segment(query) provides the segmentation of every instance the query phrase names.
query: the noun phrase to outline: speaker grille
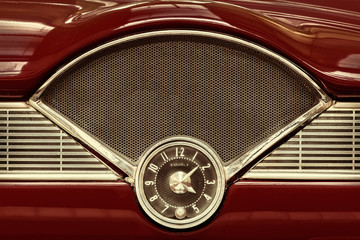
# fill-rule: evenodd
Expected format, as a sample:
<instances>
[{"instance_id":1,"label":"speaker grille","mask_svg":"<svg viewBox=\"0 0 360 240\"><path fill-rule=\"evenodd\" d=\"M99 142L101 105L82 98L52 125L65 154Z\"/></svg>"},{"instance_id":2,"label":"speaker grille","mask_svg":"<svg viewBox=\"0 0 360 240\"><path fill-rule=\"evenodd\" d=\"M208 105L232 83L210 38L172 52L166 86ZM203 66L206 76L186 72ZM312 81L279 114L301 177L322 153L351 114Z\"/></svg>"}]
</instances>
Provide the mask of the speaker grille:
<instances>
[{"instance_id":1,"label":"speaker grille","mask_svg":"<svg viewBox=\"0 0 360 240\"><path fill-rule=\"evenodd\" d=\"M187 135L203 140L213 147L224 162L229 162L244 153L300 116L318 103L320 96L310 83L302 76L277 59L245 45L222 39L207 36L187 35L150 36L117 44L90 55L71 67L65 72L56 78L40 97L42 101L113 149L128 157L133 161L137 160L147 147L164 138L175 135Z\"/></svg>"}]
</instances>

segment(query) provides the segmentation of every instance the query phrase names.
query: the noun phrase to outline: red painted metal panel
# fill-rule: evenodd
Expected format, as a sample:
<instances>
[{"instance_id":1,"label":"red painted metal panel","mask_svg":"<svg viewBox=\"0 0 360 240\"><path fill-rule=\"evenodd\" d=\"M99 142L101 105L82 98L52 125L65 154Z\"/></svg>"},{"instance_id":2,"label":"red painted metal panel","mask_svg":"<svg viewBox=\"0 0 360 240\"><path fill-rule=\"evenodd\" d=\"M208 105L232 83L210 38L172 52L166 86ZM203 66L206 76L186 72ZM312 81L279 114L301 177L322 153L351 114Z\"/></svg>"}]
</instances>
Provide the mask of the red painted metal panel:
<instances>
[{"instance_id":1,"label":"red painted metal panel","mask_svg":"<svg viewBox=\"0 0 360 240\"><path fill-rule=\"evenodd\" d=\"M137 239L210 239L228 239L233 238L240 239L360 239L360 182L261 182L245 181L234 184L229 188L222 208L212 221L200 229L184 232L176 232L165 230L154 225L140 212L133 193L131 187L122 182L106 183L53 183L49 184L39 183L30 184L20 183L1 183L0 188L0 239L7 239L111 239L122 239L126 238Z\"/></svg>"},{"instance_id":2,"label":"red painted metal panel","mask_svg":"<svg viewBox=\"0 0 360 240\"><path fill-rule=\"evenodd\" d=\"M315 76L318 83L335 99L360 99L360 4L352 0L340 1L326 1L326 5L320 1L301 0L293 1L269 1L223 0L214 2L186 1L68 1L62 0L47 2L25 1L2 1L0 5L0 99L5 100L25 100L58 68L76 56L93 47L115 38L138 32L160 29L200 29L226 33L259 43L287 57ZM171 232L153 225L140 211L131 188L126 183L0 183L0 239L7 239L116 239L124 238L175 239L205 239L226 238L263 239L360 239L360 183L338 182L257 182L245 181L234 184L229 188L223 207L210 223L196 230L185 232Z\"/></svg>"},{"instance_id":3,"label":"red painted metal panel","mask_svg":"<svg viewBox=\"0 0 360 240\"><path fill-rule=\"evenodd\" d=\"M129 1L125 0L111 1L63 1L44 1L2 1L0 11L0 98L6 100L25 100L60 66L75 56L94 46L114 38L141 31L147 31L155 29L182 28L201 29L222 32L248 39L268 47L292 60L316 77L320 85L334 98L339 99L360 98L360 23L359 4L351 0L342 1L342 8L338 6L337 1L327 1L327 6L320 1L313 3L305 1L237 1L225 0L213 2L185 1Z\"/></svg>"}]
</instances>

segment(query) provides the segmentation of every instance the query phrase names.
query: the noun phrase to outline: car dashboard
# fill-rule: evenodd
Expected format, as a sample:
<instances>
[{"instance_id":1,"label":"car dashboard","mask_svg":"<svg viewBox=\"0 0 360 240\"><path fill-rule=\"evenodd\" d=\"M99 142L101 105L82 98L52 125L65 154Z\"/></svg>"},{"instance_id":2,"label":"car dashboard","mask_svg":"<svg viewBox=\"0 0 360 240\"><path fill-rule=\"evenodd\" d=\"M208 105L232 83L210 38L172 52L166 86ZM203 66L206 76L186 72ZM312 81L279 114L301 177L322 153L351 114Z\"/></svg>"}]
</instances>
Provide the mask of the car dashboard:
<instances>
[{"instance_id":1,"label":"car dashboard","mask_svg":"<svg viewBox=\"0 0 360 240\"><path fill-rule=\"evenodd\" d=\"M117 239L121 238L144 239L206 239L224 238L261 239L360 239L360 204L360 57L360 7L356 1L348 0L340 6L336 1L240 1L133 1L121 0L105 1L91 0L69 1L20 1L5 0L0 5L0 235L6 239Z\"/></svg>"}]
</instances>

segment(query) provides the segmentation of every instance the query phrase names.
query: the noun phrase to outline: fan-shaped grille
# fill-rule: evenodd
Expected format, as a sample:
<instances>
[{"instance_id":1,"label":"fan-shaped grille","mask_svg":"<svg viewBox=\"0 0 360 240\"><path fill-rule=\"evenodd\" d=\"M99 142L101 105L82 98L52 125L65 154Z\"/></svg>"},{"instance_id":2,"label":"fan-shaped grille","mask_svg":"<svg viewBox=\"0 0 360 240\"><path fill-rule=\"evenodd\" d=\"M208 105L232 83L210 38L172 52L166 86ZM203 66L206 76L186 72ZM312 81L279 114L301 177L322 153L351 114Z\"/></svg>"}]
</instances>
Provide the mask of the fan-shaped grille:
<instances>
[{"instance_id":1,"label":"fan-shaped grille","mask_svg":"<svg viewBox=\"0 0 360 240\"><path fill-rule=\"evenodd\" d=\"M175 135L187 135L203 140L213 147L224 162L228 162L243 154L306 112L318 103L320 96L307 79L276 58L256 50L244 44L214 37L178 34L180 35L150 36L120 43L97 52L83 59L56 78L41 96L42 101L116 151L136 161L147 147L164 138Z\"/></svg>"}]
</instances>

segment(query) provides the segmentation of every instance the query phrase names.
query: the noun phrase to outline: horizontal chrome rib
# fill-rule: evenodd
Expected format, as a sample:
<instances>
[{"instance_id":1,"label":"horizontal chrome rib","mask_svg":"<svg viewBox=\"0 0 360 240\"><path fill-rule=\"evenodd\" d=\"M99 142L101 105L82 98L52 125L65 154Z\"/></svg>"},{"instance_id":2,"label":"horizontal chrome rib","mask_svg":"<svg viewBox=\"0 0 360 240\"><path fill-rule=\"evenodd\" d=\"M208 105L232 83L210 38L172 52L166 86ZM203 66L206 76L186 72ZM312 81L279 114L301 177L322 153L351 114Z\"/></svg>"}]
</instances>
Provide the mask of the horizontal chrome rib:
<instances>
[{"instance_id":1,"label":"horizontal chrome rib","mask_svg":"<svg viewBox=\"0 0 360 240\"><path fill-rule=\"evenodd\" d=\"M301 179L322 180L326 179L335 180L360 180L360 103L337 103L323 113L315 120L257 164L249 172L242 177L245 179Z\"/></svg>"},{"instance_id":2,"label":"horizontal chrome rib","mask_svg":"<svg viewBox=\"0 0 360 240\"><path fill-rule=\"evenodd\" d=\"M64 132L43 116L25 103L0 103L0 180L116 180L120 177L106 166L97 158L77 143Z\"/></svg>"}]
</instances>

